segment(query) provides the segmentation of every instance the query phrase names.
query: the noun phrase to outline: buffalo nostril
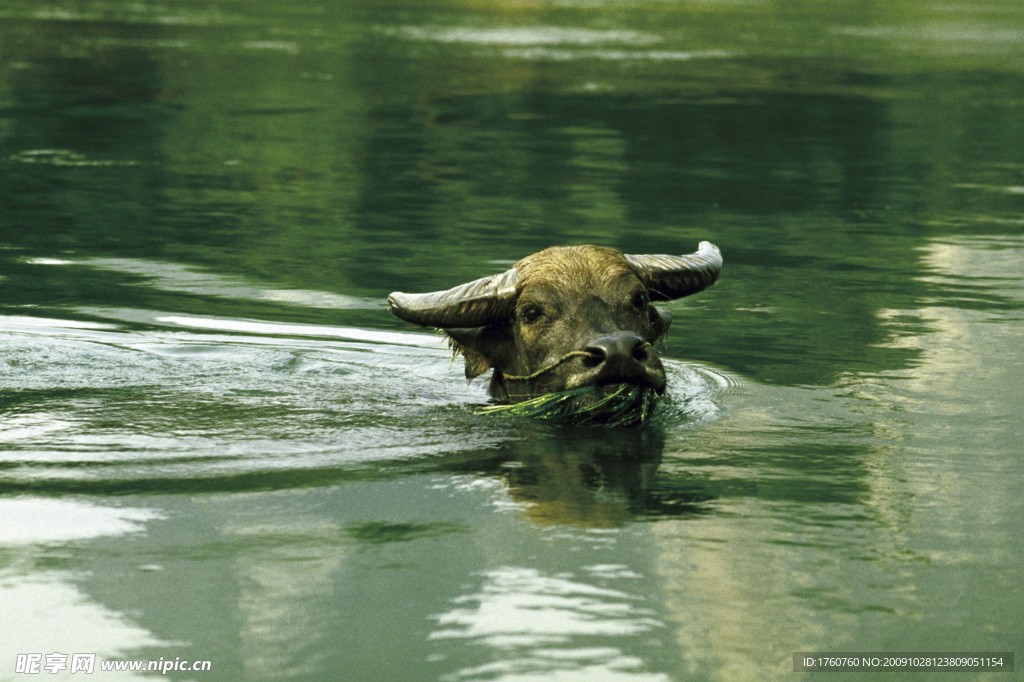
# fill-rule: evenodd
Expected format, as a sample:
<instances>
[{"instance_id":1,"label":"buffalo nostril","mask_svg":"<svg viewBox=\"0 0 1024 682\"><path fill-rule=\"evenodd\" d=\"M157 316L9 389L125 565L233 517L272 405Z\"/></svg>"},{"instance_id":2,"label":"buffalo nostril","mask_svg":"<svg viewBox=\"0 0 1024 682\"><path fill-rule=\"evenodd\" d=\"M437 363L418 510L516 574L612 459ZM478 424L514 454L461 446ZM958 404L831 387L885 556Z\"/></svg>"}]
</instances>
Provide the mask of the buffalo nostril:
<instances>
[{"instance_id":1,"label":"buffalo nostril","mask_svg":"<svg viewBox=\"0 0 1024 682\"><path fill-rule=\"evenodd\" d=\"M584 349L588 354L583 361L584 367L595 368L604 365L611 365L617 367L627 366L632 362L643 364L650 359L649 345L640 337L634 334L624 333L600 338L594 340Z\"/></svg>"},{"instance_id":2,"label":"buffalo nostril","mask_svg":"<svg viewBox=\"0 0 1024 682\"><path fill-rule=\"evenodd\" d=\"M589 346L584 349L588 355L584 357L582 361L584 366L588 368L594 368L599 366L605 362L607 357L607 351L602 347L594 345L596 346Z\"/></svg>"},{"instance_id":3,"label":"buffalo nostril","mask_svg":"<svg viewBox=\"0 0 1024 682\"><path fill-rule=\"evenodd\" d=\"M647 361L649 359L649 355L646 343L641 342L641 344L635 347L633 351L632 356L635 360L642 363Z\"/></svg>"}]
</instances>

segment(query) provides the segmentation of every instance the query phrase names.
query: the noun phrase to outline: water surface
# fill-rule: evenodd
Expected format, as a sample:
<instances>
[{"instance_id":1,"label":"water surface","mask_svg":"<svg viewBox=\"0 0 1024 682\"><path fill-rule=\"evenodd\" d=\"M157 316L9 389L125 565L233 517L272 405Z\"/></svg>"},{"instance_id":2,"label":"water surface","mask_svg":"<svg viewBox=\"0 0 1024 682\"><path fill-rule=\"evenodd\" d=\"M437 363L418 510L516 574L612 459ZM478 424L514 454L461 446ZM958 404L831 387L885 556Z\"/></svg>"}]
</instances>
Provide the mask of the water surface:
<instances>
[{"instance_id":1,"label":"water surface","mask_svg":"<svg viewBox=\"0 0 1024 682\"><path fill-rule=\"evenodd\" d=\"M793 651L1021 651L1021 466L1024 311L1024 9L1015 0L951 3L602 2L309 2L129 3L8 0L0 10L0 643L0 680L14 680L18 653L96 653L99 660L210 660L210 672L168 672L169 679L754 680L791 678ZM442 337L400 322L385 311L388 292L437 290L504 269L524 255L552 244L597 243L636 253L690 253L703 238L717 243L727 261L720 283L694 298L667 304L675 319L664 353L671 387L652 424L634 430L568 429L477 413L488 399L481 379L467 386Z\"/></svg>"}]
</instances>

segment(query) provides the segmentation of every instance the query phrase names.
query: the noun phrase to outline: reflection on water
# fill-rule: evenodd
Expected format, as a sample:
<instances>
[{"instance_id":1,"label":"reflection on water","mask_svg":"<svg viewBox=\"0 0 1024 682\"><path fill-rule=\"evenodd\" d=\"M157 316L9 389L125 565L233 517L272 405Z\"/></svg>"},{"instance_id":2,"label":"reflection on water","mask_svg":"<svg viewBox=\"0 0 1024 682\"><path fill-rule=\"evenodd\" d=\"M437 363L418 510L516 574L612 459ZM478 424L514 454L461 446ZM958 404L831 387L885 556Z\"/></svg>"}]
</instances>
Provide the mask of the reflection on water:
<instances>
[{"instance_id":1,"label":"reflection on water","mask_svg":"<svg viewBox=\"0 0 1024 682\"><path fill-rule=\"evenodd\" d=\"M593 30L552 26L506 27L495 29L407 26L396 28L383 28L382 33L412 40L435 41L443 43L462 43L479 46L500 47L499 56L512 59L569 61L582 59L587 60L638 61L642 60L663 61L683 61L713 58L735 58L737 54L722 50L701 50L693 51L635 48L656 45L665 41L661 35L636 31Z\"/></svg>"},{"instance_id":2,"label":"reflection on water","mask_svg":"<svg viewBox=\"0 0 1024 682\"><path fill-rule=\"evenodd\" d=\"M48 654L66 652L96 654L97 660L124 659L145 646L165 651L175 643L161 641L148 631L131 622L124 614L113 612L90 600L89 596L74 586L72 578L56 572L34 569L32 577L15 579L0 577L0 606L6 614L17 614L15 626L9 628L0 647L0 655L6 661L15 661L19 654L34 653ZM12 663L0 673L0 680L25 679L20 675L11 675L15 667ZM148 680L153 678L128 672L119 673L117 679L134 680ZM41 674L51 675L45 668Z\"/></svg>"},{"instance_id":3,"label":"reflection on water","mask_svg":"<svg viewBox=\"0 0 1024 682\"><path fill-rule=\"evenodd\" d=\"M593 30L580 28L551 26L505 27L494 29L476 29L461 27L444 27L408 26L395 29L383 29L384 33L413 39L446 42L460 42L490 45L586 45L614 43L633 45L643 45L661 42L662 38L658 35L633 31L609 30Z\"/></svg>"},{"instance_id":4,"label":"reflection on water","mask_svg":"<svg viewBox=\"0 0 1024 682\"><path fill-rule=\"evenodd\" d=\"M913 491L916 509L902 509L930 541L923 544L910 543L906 550L936 563L954 565L969 563L977 556L996 557L1007 551L999 540L976 537L968 540L969 528L985 526L1010 530L1023 507L1017 495L995 483L1014 466L998 454L1016 449L1020 388L1024 383L1020 328L1024 283L1020 276L1020 263L1024 261L1024 242L1018 237L971 237L948 237L923 246L924 279L934 285L935 296L916 310L880 311L887 319L912 320L927 333L894 333L893 344L913 347L920 353L914 367L885 377L851 377L846 383L857 391L856 396L884 408L887 414L877 420L877 429L899 442L908 459L886 467ZM963 443L957 456L949 456L946 444L952 441Z\"/></svg>"},{"instance_id":5,"label":"reflection on water","mask_svg":"<svg viewBox=\"0 0 1024 682\"><path fill-rule=\"evenodd\" d=\"M234 560L233 571L241 586L238 602L240 652L246 676L258 678L314 678L328 665L331 636L319 627L316 605L329 591L345 567L345 554L327 542L316 542L317 537L329 540L337 534L337 527L327 519L304 519L286 523L275 522L223 528L240 545L250 545L250 550L238 553Z\"/></svg>"},{"instance_id":6,"label":"reflection on water","mask_svg":"<svg viewBox=\"0 0 1024 682\"><path fill-rule=\"evenodd\" d=\"M436 616L438 628L429 635L432 640L463 639L493 651L494 662L459 670L442 679L477 679L500 680L554 678L569 674L578 679L659 681L671 679L663 674L646 672L643 660L606 644L610 637L638 637L664 626L635 595L590 584L596 574L615 574L615 578L628 578L632 575L626 566L590 566L582 569L592 575L579 578L564 575L546 576L531 568L503 567L489 571L484 575L478 592L456 598L452 610Z\"/></svg>"},{"instance_id":7,"label":"reflection on water","mask_svg":"<svg viewBox=\"0 0 1024 682\"><path fill-rule=\"evenodd\" d=\"M225 277L174 263L161 263L130 259L111 259L94 258L78 261L58 261L51 259L45 262L35 259L29 262L35 264L78 265L83 267L144 277L145 286L161 291L183 293L196 296L262 301L290 304L311 308L348 309L364 308L379 309L383 307L383 303L377 300L366 300L334 293L293 289L259 289L239 278ZM127 286L127 281L120 286Z\"/></svg>"},{"instance_id":8,"label":"reflection on water","mask_svg":"<svg viewBox=\"0 0 1024 682\"><path fill-rule=\"evenodd\" d=\"M618 527L637 517L672 516L682 517L710 513L714 494L703 487L704 481L692 478L685 473L668 474L661 469L665 441L664 424L684 422L688 414L672 404L662 407L654 427L613 431L586 428L538 429L535 438L518 438L492 449L463 453L442 463L440 469L497 477L505 483L510 500L522 514L535 523L546 525L567 524L583 528L607 528ZM692 383L689 388L706 400L710 391L707 386ZM689 416L694 419L713 419L716 411L708 412Z\"/></svg>"},{"instance_id":9,"label":"reflection on water","mask_svg":"<svg viewBox=\"0 0 1024 682\"><path fill-rule=\"evenodd\" d=\"M144 530L143 522L162 517L160 513L150 510L112 508L67 501L25 497L0 499L0 516L5 520L0 532L0 546L56 543L82 540L105 535L116 535Z\"/></svg>"},{"instance_id":10,"label":"reflection on water","mask_svg":"<svg viewBox=\"0 0 1024 682\"><path fill-rule=\"evenodd\" d=\"M135 161L98 160L90 159L79 153L65 149L44 149L40 150L27 150L11 155L10 160L14 162L34 164L45 164L57 166L88 167L94 166L137 165Z\"/></svg>"},{"instance_id":11,"label":"reflection on water","mask_svg":"<svg viewBox=\"0 0 1024 682\"><path fill-rule=\"evenodd\" d=\"M123 658L144 647L162 648L173 646L173 642L163 641L126 614L104 607L78 586L79 576L73 571L60 568L62 551L54 557L50 548L107 536L121 536L144 531L146 522L164 517L161 513L150 509L102 506L92 503L31 497L0 498L0 610L5 616L4 636L0 640L0 657L5 663L0 679L12 681L15 660L19 654L33 653L45 655L55 652L95 654L100 659ZM124 680L149 679L125 672Z\"/></svg>"},{"instance_id":12,"label":"reflection on water","mask_svg":"<svg viewBox=\"0 0 1024 682\"><path fill-rule=\"evenodd\" d=\"M715 515L698 524L661 523L652 528L662 552L658 565L691 674L719 679L766 679L788 673L787 654L811 645L837 651L850 650L871 637L908 651L917 646L964 646L956 634L936 627L909 630L898 624L945 618L946 607L931 600L930 590L942 590L957 600L956 618L991 623L1002 622L1012 608L1000 600L976 600L977 591L999 571L992 568L1007 558L1024 506L1014 490L1000 483L1014 465L995 453L1014 451L1022 372L1019 304L1023 289L1018 270L1024 256L1020 238L948 237L920 249L926 279L937 287L920 309L879 311L892 328L891 345L917 351L913 368L885 373L848 373L832 392L811 391L806 403L792 397L779 404L803 410L785 415L766 401L744 406L742 399L707 438L716 444L718 477L742 477L737 466L751 466L762 490L755 497L776 500L765 509L746 496L730 509L746 518L749 528L738 532L730 519ZM842 442L858 446L838 454L835 436L812 438L811 444L787 443L801 423L816 429L838 417L848 430ZM739 447L758 450L758 459L745 461L728 451ZM995 644L1007 635L1000 626L980 638ZM694 609L708 618L693 623ZM766 573L773 576L769 584L758 584ZM791 472L778 469L787 457ZM709 486L729 494L729 486ZM788 486L790 498L779 495Z\"/></svg>"}]
</instances>

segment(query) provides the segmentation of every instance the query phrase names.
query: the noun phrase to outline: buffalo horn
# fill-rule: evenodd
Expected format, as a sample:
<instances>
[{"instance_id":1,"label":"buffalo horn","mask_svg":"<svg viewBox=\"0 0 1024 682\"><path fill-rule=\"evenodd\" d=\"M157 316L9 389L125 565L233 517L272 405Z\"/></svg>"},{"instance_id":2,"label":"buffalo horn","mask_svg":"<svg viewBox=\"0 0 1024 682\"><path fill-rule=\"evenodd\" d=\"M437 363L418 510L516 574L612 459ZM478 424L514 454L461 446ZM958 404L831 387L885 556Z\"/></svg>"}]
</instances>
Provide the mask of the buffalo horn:
<instances>
[{"instance_id":1,"label":"buffalo horn","mask_svg":"<svg viewBox=\"0 0 1024 682\"><path fill-rule=\"evenodd\" d=\"M625 257L647 288L653 301L666 301L681 298L701 291L713 284L717 279L723 265L723 260L719 250L715 245L707 241L701 241L696 253L681 256L667 255L626 255Z\"/></svg>"},{"instance_id":2,"label":"buffalo horn","mask_svg":"<svg viewBox=\"0 0 1024 682\"><path fill-rule=\"evenodd\" d=\"M517 275L515 268L505 272L466 283L445 291L420 294L393 292L388 298L389 311L401 319L424 326L442 328L483 326L507 319L512 316L516 294L515 286Z\"/></svg>"}]
</instances>

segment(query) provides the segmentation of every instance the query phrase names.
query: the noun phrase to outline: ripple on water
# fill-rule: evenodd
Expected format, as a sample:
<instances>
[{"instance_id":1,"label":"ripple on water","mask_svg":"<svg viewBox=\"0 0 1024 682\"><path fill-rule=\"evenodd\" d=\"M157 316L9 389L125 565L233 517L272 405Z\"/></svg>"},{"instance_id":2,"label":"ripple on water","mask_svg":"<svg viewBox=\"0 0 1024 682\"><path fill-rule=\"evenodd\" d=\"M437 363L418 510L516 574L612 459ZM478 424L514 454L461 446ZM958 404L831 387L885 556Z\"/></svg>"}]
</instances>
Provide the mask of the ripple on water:
<instances>
[{"instance_id":1,"label":"ripple on water","mask_svg":"<svg viewBox=\"0 0 1024 682\"><path fill-rule=\"evenodd\" d=\"M498 444L522 432L522 421L489 419L476 413L487 400L484 380L467 386L440 336L365 329L153 314L144 328L100 322L7 316L0 319L5 385L0 391L0 443L7 452L0 476L0 488L9 492L47 491L122 494L132 491L233 490L315 485L354 476L375 476L401 462L404 467ZM717 394L738 382L733 376L708 366L665 360L671 387L654 418L661 426L702 422L718 416Z\"/></svg>"}]
</instances>

